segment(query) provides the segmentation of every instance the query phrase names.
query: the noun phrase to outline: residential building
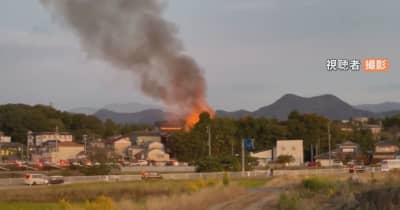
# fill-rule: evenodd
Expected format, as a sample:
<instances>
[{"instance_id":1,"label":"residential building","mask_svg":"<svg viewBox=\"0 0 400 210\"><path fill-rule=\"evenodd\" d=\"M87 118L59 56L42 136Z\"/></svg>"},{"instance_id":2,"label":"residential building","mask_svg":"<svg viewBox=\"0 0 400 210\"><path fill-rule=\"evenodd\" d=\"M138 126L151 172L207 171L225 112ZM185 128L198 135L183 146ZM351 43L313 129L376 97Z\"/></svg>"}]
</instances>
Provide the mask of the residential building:
<instances>
[{"instance_id":1,"label":"residential building","mask_svg":"<svg viewBox=\"0 0 400 210\"><path fill-rule=\"evenodd\" d=\"M80 155L84 150L84 145L71 142L70 142L48 141L47 142L42 144L38 151L33 154L32 155L32 161L48 161L53 163L57 163L61 160L63 160L78 159Z\"/></svg>"},{"instance_id":2,"label":"residential building","mask_svg":"<svg viewBox=\"0 0 400 210\"><path fill-rule=\"evenodd\" d=\"M123 157L121 158L126 158L128 155L128 148L129 148L133 145L129 136L123 136L119 135L108 139L105 142L106 148L107 148L111 150L117 155Z\"/></svg>"},{"instance_id":3,"label":"residential building","mask_svg":"<svg viewBox=\"0 0 400 210\"><path fill-rule=\"evenodd\" d=\"M353 117L351 120L352 123L357 124L363 124L368 123L369 119L368 117Z\"/></svg>"},{"instance_id":4,"label":"residential building","mask_svg":"<svg viewBox=\"0 0 400 210\"><path fill-rule=\"evenodd\" d=\"M154 132L136 132L134 138L134 145L128 149L128 155L130 159L137 160L146 160L154 162L167 162L170 158L170 154L166 153L165 146L162 142L162 139L160 133Z\"/></svg>"},{"instance_id":5,"label":"residential building","mask_svg":"<svg viewBox=\"0 0 400 210\"><path fill-rule=\"evenodd\" d=\"M303 165L304 163L304 155L303 144L303 140L277 140L276 145L274 152L274 160L277 160L278 157L282 155L288 155L293 157L294 161L290 163L289 164L289 165L296 166Z\"/></svg>"},{"instance_id":6,"label":"residential building","mask_svg":"<svg viewBox=\"0 0 400 210\"><path fill-rule=\"evenodd\" d=\"M337 147L333 149L329 155L329 152L320 154L314 157L315 161L320 163L321 166L329 166L334 165L335 161L339 161L343 163L346 163L347 161L359 159L362 155L362 152L360 148L360 145L355 143L351 141L346 141L342 143L335 146Z\"/></svg>"},{"instance_id":7,"label":"residential building","mask_svg":"<svg viewBox=\"0 0 400 210\"><path fill-rule=\"evenodd\" d=\"M155 130L162 133L172 133L183 130L185 125L185 123L181 121L177 120L175 121L164 122L166 121L158 122L156 122L155 125Z\"/></svg>"},{"instance_id":8,"label":"residential building","mask_svg":"<svg viewBox=\"0 0 400 210\"><path fill-rule=\"evenodd\" d=\"M30 136L28 136L29 145L34 146L40 146L45 143L49 141L69 142L73 142L73 135L67 132L37 132L35 133L30 133Z\"/></svg>"},{"instance_id":9,"label":"residential building","mask_svg":"<svg viewBox=\"0 0 400 210\"><path fill-rule=\"evenodd\" d=\"M23 145L19 143L11 142L7 142L9 143L0 143L0 161L5 160L19 160L23 158Z\"/></svg>"},{"instance_id":10,"label":"residential building","mask_svg":"<svg viewBox=\"0 0 400 210\"><path fill-rule=\"evenodd\" d=\"M152 132L146 131L142 131L140 132L134 132L132 136L133 144L138 145L138 146L147 144L151 142L161 142L161 136L160 132Z\"/></svg>"},{"instance_id":11,"label":"residential building","mask_svg":"<svg viewBox=\"0 0 400 210\"><path fill-rule=\"evenodd\" d=\"M4 135L4 133L0 131L0 143L11 143L11 137L9 136Z\"/></svg>"},{"instance_id":12,"label":"residential building","mask_svg":"<svg viewBox=\"0 0 400 210\"><path fill-rule=\"evenodd\" d=\"M387 159L396 159L398 155L400 150L398 144L395 143L390 141L379 141L379 142L375 144L374 154L373 155L373 159L376 161Z\"/></svg>"},{"instance_id":13,"label":"residential building","mask_svg":"<svg viewBox=\"0 0 400 210\"><path fill-rule=\"evenodd\" d=\"M273 154L272 150L265 150L256 153L250 152L250 157L255 158L258 162L258 166L263 167L264 167L271 161L273 157L272 152Z\"/></svg>"}]
</instances>

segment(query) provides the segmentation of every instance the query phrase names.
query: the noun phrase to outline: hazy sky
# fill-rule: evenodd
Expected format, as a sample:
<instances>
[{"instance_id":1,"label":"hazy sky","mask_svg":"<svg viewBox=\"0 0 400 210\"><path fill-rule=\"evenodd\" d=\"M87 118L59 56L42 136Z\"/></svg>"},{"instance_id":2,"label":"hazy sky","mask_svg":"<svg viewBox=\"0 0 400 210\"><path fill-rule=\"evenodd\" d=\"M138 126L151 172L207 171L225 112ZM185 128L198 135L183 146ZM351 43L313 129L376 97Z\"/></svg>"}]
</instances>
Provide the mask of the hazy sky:
<instances>
[{"instance_id":1,"label":"hazy sky","mask_svg":"<svg viewBox=\"0 0 400 210\"><path fill-rule=\"evenodd\" d=\"M184 41L187 52L194 57L203 69L207 80L209 102L215 108L228 110L243 109L252 110L271 103L287 92L307 96L313 96L328 93L334 94L352 104L381 102L386 101L400 101L400 74L399 70L400 50L400 30L398 26L400 2L396 0L390 1L362 0L357 1L339 0L333 1L309 0L170 0L165 11L166 18L176 23L180 31L180 36ZM48 12L42 8L38 0L2 0L0 10L0 104L9 103L52 104L59 108L66 109L85 106L100 107L106 104L132 101L144 103L157 103L142 95L136 87L137 83L134 76L128 72L116 70L106 63L88 57L81 51L78 40L67 28L59 27L52 19ZM325 61L329 58L363 58L366 57L385 57L391 59L390 73L336 72L326 72Z\"/></svg>"}]
</instances>

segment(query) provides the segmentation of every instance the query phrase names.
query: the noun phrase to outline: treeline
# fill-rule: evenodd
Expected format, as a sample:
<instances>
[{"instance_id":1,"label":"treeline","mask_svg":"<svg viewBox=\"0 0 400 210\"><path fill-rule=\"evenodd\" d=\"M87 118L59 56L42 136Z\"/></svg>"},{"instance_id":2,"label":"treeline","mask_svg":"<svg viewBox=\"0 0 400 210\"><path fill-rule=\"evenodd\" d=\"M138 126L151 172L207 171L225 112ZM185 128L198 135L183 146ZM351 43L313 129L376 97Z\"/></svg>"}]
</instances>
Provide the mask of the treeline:
<instances>
[{"instance_id":1,"label":"treeline","mask_svg":"<svg viewBox=\"0 0 400 210\"><path fill-rule=\"evenodd\" d=\"M146 128L146 126L136 125L123 125L117 124L110 120L103 122L94 116L90 116L81 114L73 114L66 112L59 111L49 106L40 105L32 106L20 104L9 104L0 106L0 131L3 131L7 135L11 136L14 142L26 143L27 131L40 132L56 131L56 126L60 132L71 132L77 142L81 142L84 134L88 135L91 138L104 138L118 134L128 134L136 130L142 130Z\"/></svg>"},{"instance_id":2,"label":"treeline","mask_svg":"<svg viewBox=\"0 0 400 210\"><path fill-rule=\"evenodd\" d=\"M279 139L304 139L304 154L306 160L310 160L311 154L311 147L313 147L314 155L317 150L321 153L328 152L328 123L330 128L332 149L336 148L336 145L346 141L352 141L358 143L364 151L370 151L374 149L375 140L370 130L353 127L353 132L342 131L343 124L340 122L330 122L327 118L313 114L300 114L294 111L289 116L287 121L278 121L274 119L258 118L247 117L237 120L233 119L221 118L210 119L209 115L206 112L201 115L199 123L195 125L193 129L188 132L182 132L171 135L168 147L178 160L193 163L200 161L198 165L210 160L208 156L208 133L207 126L211 126L211 137L212 141L211 146L212 159L222 162L237 162L241 151L241 139L246 138L254 138L255 152L272 148ZM395 119L388 118L384 120L384 125L400 128L400 116L395 117Z\"/></svg>"}]
</instances>

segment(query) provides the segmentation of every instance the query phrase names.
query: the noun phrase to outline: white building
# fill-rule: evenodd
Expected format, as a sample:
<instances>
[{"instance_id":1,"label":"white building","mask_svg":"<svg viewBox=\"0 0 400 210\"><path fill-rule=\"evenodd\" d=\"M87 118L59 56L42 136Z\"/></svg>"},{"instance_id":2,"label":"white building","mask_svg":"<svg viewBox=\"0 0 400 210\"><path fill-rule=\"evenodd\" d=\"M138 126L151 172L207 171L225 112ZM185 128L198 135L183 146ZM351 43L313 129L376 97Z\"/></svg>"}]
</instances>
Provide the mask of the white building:
<instances>
[{"instance_id":1,"label":"white building","mask_svg":"<svg viewBox=\"0 0 400 210\"><path fill-rule=\"evenodd\" d=\"M72 142L53 142L49 141L44 144L39 153L32 154L32 160L35 161L49 161L53 163L57 163L61 160L63 160L76 159L80 153L84 152L84 145L79 144Z\"/></svg>"},{"instance_id":2,"label":"white building","mask_svg":"<svg viewBox=\"0 0 400 210\"><path fill-rule=\"evenodd\" d=\"M30 142L29 143L30 145L39 146L49 141L69 142L73 142L73 137L70 133L62 132L39 132L37 133L31 133L33 134L29 137L28 138Z\"/></svg>"},{"instance_id":3,"label":"white building","mask_svg":"<svg viewBox=\"0 0 400 210\"><path fill-rule=\"evenodd\" d=\"M277 140L276 145L274 153L274 160L277 160L278 157L284 155L288 155L293 157L294 161L288 164L294 166L299 166L304 164L304 155L303 144L303 140Z\"/></svg>"},{"instance_id":4,"label":"white building","mask_svg":"<svg viewBox=\"0 0 400 210\"><path fill-rule=\"evenodd\" d=\"M269 161L270 162L272 160L273 156L272 154L273 154L272 150L264 150L266 151L261 151L256 153L250 152L250 157L257 159L258 163L258 166L265 167Z\"/></svg>"},{"instance_id":5,"label":"white building","mask_svg":"<svg viewBox=\"0 0 400 210\"><path fill-rule=\"evenodd\" d=\"M9 136L5 136L3 132L0 132L0 143L11 143L11 137Z\"/></svg>"}]
</instances>

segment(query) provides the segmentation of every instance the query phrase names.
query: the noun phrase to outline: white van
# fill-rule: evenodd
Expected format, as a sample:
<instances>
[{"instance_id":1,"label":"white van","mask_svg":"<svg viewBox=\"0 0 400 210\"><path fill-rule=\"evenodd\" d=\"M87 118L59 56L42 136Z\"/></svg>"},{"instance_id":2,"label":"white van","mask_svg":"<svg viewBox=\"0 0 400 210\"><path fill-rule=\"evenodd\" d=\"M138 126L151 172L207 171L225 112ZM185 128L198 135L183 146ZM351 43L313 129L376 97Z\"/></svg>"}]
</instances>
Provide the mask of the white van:
<instances>
[{"instance_id":1,"label":"white van","mask_svg":"<svg viewBox=\"0 0 400 210\"><path fill-rule=\"evenodd\" d=\"M24 180L25 184L30 185L44 185L49 184L48 177L46 175L40 174L26 174L24 178Z\"/></svg>"},{"instance_id":2,"label":"white van","mask_svg":"<svg viewBox=\"0 0 400 210\"><path fill-rule=\"evenodd\" d=\"M400 159L392 159L388 160L383 160L381 163L381 171L387 172L395 169L400 169Z\"/></svg>"}]
</instances>

